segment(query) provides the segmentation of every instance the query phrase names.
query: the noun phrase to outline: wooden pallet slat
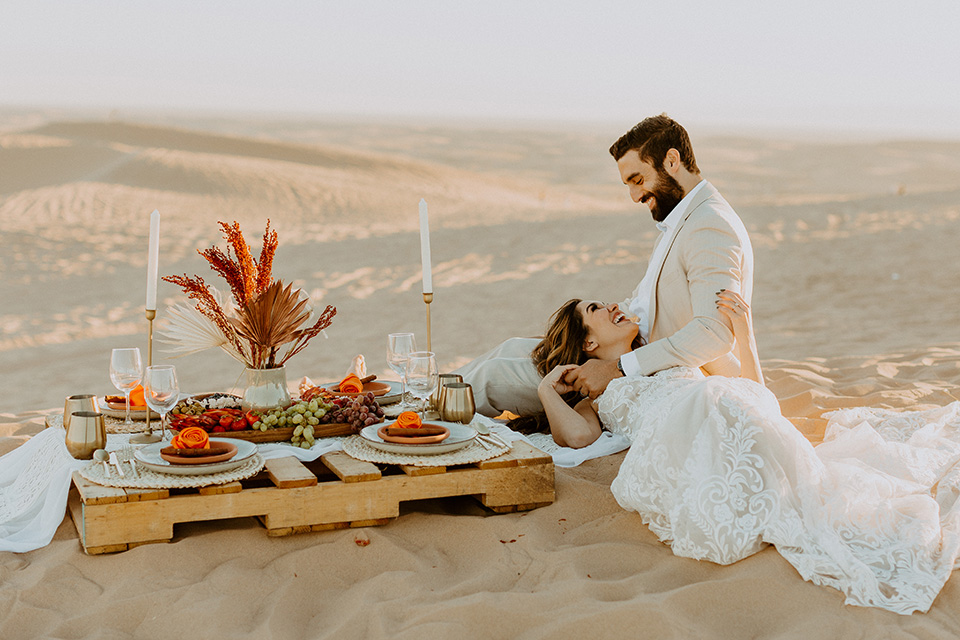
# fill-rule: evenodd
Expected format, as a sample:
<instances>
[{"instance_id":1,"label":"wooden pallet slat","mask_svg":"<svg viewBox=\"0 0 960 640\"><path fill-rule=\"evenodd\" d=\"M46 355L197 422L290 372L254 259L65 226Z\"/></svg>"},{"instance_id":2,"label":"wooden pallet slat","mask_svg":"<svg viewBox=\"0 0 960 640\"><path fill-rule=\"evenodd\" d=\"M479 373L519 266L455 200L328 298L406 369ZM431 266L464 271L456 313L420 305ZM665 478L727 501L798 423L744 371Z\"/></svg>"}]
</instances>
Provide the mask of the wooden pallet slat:
<instances>
[{"instance_id":1,"label":"wooden pallet slat","mask_svg":"<svg viewBox=\"0 0 960 640\"><path fill-rule=\"evenodd\" d=\"M198 493L201 495L212 495L237 493L243 490L242 484L238 481L198 488Z\"/></svg>"},{"instance_id":2,"label":"wooden pallet slat","mask_svg":"<svg viewBox=\"0 0 960 640\"><path fill-rule=\"evenodd\" d=\"M342 451L337 451L321 455L322 462L344 482L363 482L381 479L381 470L374 464L352 458Z\"/></svg>"},{"instance_id":3,"label":"wooden pallet slat","mask_svg":"<svg viewBox=\"0 0 960 640\"><path fill-rule=\"evenodd\" d=\"M128 502L128 495L125 489L110 487L94 483L87 480L76 471L72 474L73 478L73 482L85 504L90 505Z\"/></svg>"},{"instance_id":4,"label":"wooden pallet slat","mask_svg":"<svg viewBox=\"0 0 960 640\"><path fill-rule=\"evenodd\" d=\"M317 484L317 477L296 458L291 456L270 459L265 462L265 468L272 482L279 488L287 488L312 486Z\"/></svg>"},{"instance_id":5,"label":"wooden pallet slat","mask_svg":"<svg viewBox=\"0 0 960 640\"><path fill-rule=\"evenodd\" d=\"M447 466L433 466L427 467L423 466L403 465L397 465L407 476L418 476L439 474L447 472Z\"/></svg>"}]
</instances>

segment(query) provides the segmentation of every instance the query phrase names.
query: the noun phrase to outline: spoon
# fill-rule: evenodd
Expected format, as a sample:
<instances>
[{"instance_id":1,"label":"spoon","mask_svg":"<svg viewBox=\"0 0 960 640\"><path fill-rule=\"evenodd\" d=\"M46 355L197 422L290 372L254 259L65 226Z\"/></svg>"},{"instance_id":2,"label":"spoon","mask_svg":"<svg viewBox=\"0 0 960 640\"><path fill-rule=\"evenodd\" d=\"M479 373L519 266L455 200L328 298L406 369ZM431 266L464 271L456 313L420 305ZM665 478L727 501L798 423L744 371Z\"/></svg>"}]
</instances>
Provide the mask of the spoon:
<instances>
[{"instance_id":1,"label":"spoon","mask_svg":"<svg viewBox=\"0 0 960 640\"><path fill-rule=\"evenodd\" d=\"M107 451L103 449L98 449L94 451L93 458L95 460L102 463L104 468L104 475L109 477L109 469L108 465L109 455Z\"/></svg>"},{"instance_id":2,"label":"spoon","mask_svg":"<svg viewBox=\"0 0 960 640\"><path fill-rule=\"evenodd\" d=\"M480 435L484 437L493 444L510 449L512 447L496 434L492 433L489 427L484 422L477 420L475 424L470 424ZM481 438L480 442L483 442Z\"/></svg>"}]
</instances>

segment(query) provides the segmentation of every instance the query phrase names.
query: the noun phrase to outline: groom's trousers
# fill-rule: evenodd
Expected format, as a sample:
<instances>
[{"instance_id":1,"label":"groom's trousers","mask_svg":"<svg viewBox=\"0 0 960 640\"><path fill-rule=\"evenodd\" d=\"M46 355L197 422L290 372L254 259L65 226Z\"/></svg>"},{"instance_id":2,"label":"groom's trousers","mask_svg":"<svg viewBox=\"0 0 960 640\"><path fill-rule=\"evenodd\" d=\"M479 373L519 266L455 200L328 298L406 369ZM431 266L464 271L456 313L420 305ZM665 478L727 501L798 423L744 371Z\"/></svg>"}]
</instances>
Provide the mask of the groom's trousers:
<instances>
[{"instance_id":1,"label":"groom's trousers","mask_svg":"<svg viewBox=\"0 0 960 640\"><path fill-rule=\"evenodd\" d=\"M537 391L541 378L531 359L531 352L540 340L536 338L512 338L454 372L462 375L466 383L470 384L473 390L477 413L494 418L505 411L525 416L544 412Z\"/></svg>"}]
</instances>

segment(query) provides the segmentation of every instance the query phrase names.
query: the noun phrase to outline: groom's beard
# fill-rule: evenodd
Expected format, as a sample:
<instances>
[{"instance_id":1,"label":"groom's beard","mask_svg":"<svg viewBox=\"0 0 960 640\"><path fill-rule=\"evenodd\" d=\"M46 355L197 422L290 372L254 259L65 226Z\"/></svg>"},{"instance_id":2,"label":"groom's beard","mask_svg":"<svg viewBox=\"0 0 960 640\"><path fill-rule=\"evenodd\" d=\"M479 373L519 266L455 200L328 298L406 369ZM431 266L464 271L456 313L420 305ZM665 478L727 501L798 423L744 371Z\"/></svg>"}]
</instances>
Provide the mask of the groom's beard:
<instances>
[{"instance_id":1,"label":"groom's beard","mask_svg":"<svg viewBox=\"0 0 960 640\"><path fill-rule=\"evenodd\" d=\"M658 176L658 183L656 189L649 194L655 199L653 206L649 207L653 219L657 222L662 222L673 210L685 195L683 189L675 179L666 172L663 168L659 168L657 172Z\"/></svg>"}]
</instances>

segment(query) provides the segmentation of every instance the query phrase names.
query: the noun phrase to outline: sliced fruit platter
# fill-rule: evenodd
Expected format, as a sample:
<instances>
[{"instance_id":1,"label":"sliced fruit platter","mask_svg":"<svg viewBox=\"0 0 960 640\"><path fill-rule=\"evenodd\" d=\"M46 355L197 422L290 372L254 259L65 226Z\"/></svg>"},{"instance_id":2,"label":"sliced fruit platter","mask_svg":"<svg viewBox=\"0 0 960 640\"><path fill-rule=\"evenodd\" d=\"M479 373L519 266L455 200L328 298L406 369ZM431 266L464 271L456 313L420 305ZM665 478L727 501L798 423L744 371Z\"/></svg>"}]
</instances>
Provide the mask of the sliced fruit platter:
<instances>
[{"instance_id":1,"label":"sliced fruit platter","mask_svg":"<svg viewBox=\"0 0 960 640\"><path fill-rule=\"evenodd\" d=\"M199 427L219 437L238 438L257 443L288 441L303 448L309 448L317 438L351 435L366 427L383 421L383 411L372 392L340 396L325 389L311 389L305 391L300 399L294 400L289 406L259 411L253 410L243 411L240 397L222 393L194 396L180 401L169 414L169 427L178 432L188 427Z\"/></svg>"}]
</instances>

